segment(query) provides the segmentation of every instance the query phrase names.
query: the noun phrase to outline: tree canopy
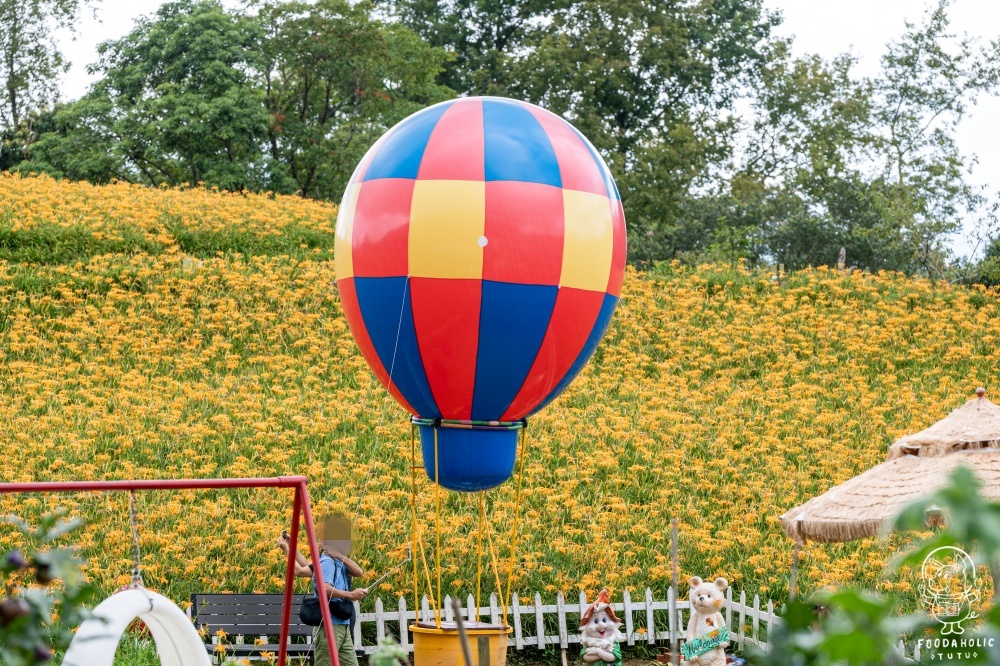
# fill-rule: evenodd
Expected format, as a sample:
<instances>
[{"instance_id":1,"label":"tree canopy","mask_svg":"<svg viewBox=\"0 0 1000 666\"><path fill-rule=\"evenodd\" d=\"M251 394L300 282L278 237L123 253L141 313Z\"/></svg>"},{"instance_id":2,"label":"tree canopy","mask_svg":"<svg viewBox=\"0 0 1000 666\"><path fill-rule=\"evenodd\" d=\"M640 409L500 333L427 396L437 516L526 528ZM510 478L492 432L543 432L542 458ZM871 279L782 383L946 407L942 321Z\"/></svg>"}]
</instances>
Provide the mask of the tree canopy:
<instances>
[{"instance_id":1,"label":"tree canopy","mask_svg":"<svg viewBox=\"0 0 1000 666\"><path fill-rule=\"evenodd\" d=\"M65 63L42 36L35 52L19 46L35 78L21 86L8 68L7 106L0 105L0 126L8 141L0 167L98 182L120 179L152 185L204 184L231 190L296 192L305 197L337 200L363 153L391 126L419 108L459 95L505 95L531 101L565 117L591 139L615 174L629 222L629 259L638 266L673 259L782 263L789 267L835 263L843 247L849 265L960 279L984 279L999 271L1000 244L993 242L978 265L954 256L949 242L969 218L987 228L993 221L993 199L969 183L974 156L961 154L955 140L958 124L980 96L995 94L1000 84L1000 45L952 34L948 18L949 0L941 0L888 45L878 76L859 77L853 57L794 56L790 42L774 35L782 17L765 9L762 0L368 0L259 0L243 10L227 10L216 0L175 0L139 22L128 36L103 44L93 71L101 76L83 98L53 107L52 77ZM0 51L28 15L34 31L75 14L86 0L38 0L6 4L0 0Z\"/></svg>"}]
</instances>

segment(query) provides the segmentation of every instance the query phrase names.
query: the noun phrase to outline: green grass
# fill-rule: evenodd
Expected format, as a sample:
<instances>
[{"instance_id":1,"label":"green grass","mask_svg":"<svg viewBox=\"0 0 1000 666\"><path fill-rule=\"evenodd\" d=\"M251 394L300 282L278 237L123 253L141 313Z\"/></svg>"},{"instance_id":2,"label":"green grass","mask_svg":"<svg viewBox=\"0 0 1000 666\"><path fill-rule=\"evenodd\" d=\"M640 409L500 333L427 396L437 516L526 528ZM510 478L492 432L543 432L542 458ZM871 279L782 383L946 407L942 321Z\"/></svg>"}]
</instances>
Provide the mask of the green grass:
<instances>
[{"instance_id":1,"label":"green grass","mask_svg":"<svg viewBox=\"0 0 1000 666\"><path fill-rule=\"evenodd\" d=\"M183 252L198 258L209 258L220 255L225 256L242 255L246 257L255 256L286 256L300 259L308 255L315 260L333 260L335 235L331 226L330 231L319 231L296 225L282 226L273 234L263 235L254 231L237 228L231 228L224 231L209 231L187 228L179 218L167 222L167 229ZM320 250L316 255L312 250Z\"/></svg>"},{"instance_id":2,"label":"green grass","mask_svg":"<svg viewBox=\"0 0 1000 666\"><path fill-rule=\"evenodd\" d=\"M115 230L118 238L100 238L85 226L62 227L56 224L41 224L15 231L9 221L0 222L0 259L16 264L26 263L30 264L57 265L88 261L95 256L112 253L130 255L141 253L158 254L163 251L164 245L147 240L138 229L124 225Z\"/></svg>"}]
</instances>

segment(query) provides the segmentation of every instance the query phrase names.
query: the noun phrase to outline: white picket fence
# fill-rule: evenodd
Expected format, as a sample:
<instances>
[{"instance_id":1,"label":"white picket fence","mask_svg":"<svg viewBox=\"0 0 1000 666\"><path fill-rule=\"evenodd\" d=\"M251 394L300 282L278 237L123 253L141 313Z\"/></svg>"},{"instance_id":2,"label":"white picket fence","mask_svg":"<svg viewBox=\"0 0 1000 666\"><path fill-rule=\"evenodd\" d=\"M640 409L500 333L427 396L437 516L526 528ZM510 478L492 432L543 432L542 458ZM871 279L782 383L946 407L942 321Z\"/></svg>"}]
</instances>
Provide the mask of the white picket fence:
<instances>
[{"instance_id":1,"label":"white picket fence","mask_svg":"<svg viewBox=\"0 0 1000 666\"><path fill-rule=\"evenodd\" d=\"M544 649L553 646L564 649L579 642L578 624L581 611L589 605L585 594L581 591L578 602L567 603L562 593L558 593L555 604L543 604L540 593L535 593L532 604L523 604L515 593L508 608L508 618L514 630L507 645L521 651L526 648ZM648 587L642 598L634 600L626 589L622 602L614 604L615 612L623 622L622 630L628 645L642 643L668 645L674 640L683 641L690 605L688 600L676 600L670 589L666 600L656 601ZM732 638L730 646L742 650L753 644L766 650L768 629L780 621L770 600L763 604L756 594L749 604L744 591L735 600L731 587L727 592L724 614ZM363 625L375 624L376 641L390 635L412 652L412 643L408 630L402 630L416 619L416 613L407 607L407 598L400 597L394 608L387 608L380 597L375 599L374 612L360 612L360 605L355 601L357 617L353 638L356 647L369 654L375 650L375 645L362 643ZM499 624L502 620L502 611L495 594L490 594L489 606L477 607L471 594L463 605L462 619ZM434 613L426 596L422 599L420 620L433 621ZM442 620L454 621L451 598L445 597ZM557 634L547 634L545 615L556 617Z\"/></svg>"}]
</instances>

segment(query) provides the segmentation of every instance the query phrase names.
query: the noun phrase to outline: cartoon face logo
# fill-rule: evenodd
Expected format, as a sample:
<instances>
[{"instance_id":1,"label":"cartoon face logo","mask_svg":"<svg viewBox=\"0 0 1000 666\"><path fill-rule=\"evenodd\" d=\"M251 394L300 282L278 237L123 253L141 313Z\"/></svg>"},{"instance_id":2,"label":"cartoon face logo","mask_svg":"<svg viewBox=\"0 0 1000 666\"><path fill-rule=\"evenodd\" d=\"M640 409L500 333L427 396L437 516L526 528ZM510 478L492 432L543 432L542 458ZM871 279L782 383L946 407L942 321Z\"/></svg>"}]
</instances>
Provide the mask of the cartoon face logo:
<instances>
[{"instance_id":1,"label":"cartoon face logo","mask_svg":"<svg viewBox=\"0 0 1000 666\"><path fill-rule=\"evenodd\" d=\"M976 576L976 567L972 558L960 548L947 546L936 549L927 555L921 569L922 582L918 589L923 603L932 617L943 625L942 635L957 634L964 633L963 622L979 616L973 609L973 604L978 601L980 596Z\"/></svg>"}]
</instances>

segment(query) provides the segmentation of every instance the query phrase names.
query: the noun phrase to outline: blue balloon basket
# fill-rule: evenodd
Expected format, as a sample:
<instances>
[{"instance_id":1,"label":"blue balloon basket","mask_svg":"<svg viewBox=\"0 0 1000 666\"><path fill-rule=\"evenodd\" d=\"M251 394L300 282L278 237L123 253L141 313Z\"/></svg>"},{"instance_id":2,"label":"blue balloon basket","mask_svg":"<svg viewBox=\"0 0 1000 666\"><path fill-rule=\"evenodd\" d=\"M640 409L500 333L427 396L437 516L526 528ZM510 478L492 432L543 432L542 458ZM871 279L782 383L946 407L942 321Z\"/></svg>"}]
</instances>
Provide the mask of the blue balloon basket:
<instances>
[{"instance_id":1,"label":"blue balloon basket","mask_svg":"<svg viewBox=\"0 0 1000 666\"><path fill-rule=\"evenodd\" d=\"M438 475L438 482L441 487L459 492L472 492L490 489L503 483L511 477L515 465L518 433L523 424L478 425L443 423L437 424L422 420L413 419L419 427L424 468L430 481L435 481L435 471ZM437 447L439 458L435 469L435 428L437 432Z\"/></svg>"}]
</instances>

